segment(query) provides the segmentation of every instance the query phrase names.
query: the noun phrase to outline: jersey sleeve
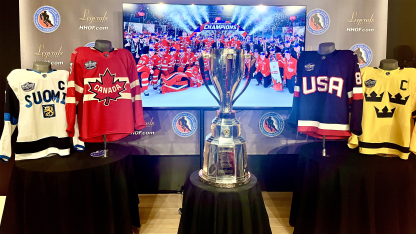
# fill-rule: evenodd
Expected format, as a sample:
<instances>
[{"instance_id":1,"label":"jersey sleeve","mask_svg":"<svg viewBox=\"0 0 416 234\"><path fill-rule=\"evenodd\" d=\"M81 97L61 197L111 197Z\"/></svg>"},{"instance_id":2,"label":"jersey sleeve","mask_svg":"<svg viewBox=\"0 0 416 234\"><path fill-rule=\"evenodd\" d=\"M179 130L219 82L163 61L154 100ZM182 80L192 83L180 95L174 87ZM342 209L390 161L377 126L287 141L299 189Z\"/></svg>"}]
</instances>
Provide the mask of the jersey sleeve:
<instances>
[{"instance_id":1,"label":"jersey sleeve","mask_svg":"<svg viewBox=\"0 0 416 234\"><path fill-rule=\"evenodd\" d=\"M76 120L77 106L80 101L82 101L84 88L82 67L78 64L77 57L79 52L77 48L71 55L70 67L68 83L67 90L66 104L65 106L67 122L68 125L66 130L69 136L70 137L74 137L75 133Z\"/></svg>"},{"instance_id":2,"label":"jersey sleeve","mask_svg":"<svg viewBox=\"0 0 416 234\"><path fill-rule=\"evenodd\" d=\"M12 152L11 145L11 141L12 135L15 130L17 126L19 115L19 102L17 97L11 87L7 85L5 96L4 117L4 127L2 135L0 141L0 161L4 162L8 162L11 156Z\"/></svg>"},{"instance_id":3,"label":"jersey sleeve","mask_svg":"<svg viewBox=\"0 0 416 234\"><path fill-rule=\"evenodd\" d=\"M412 83L411 84L412 89L411 89L413 92L411 97L412 103L411 102L412 112L412 120L410 121L415 121L416 119L416 77L415 77L411 79ZM413 129L410 142L410 151L416 154L416 129L414 126Z\"/></svg>"},{"instance_id":4,"label":"jersey sleeve","mask_svg":"<svg viewBox=\"0 0 416 234\"><path fill-rule=\"evenodd\" d=\"M131 94L132 96L134 120L134 125L136 130L140 130L142 129L146 126L143 114L143 109L141 95L141 91L140 82L138 78L138 73L137 73L135 61L132 55L132 54L127 52L127 65L128 65L127 69L130 85Z\"/></svg>"},{"instance_id":5,"label":"jersey sleeve","mask_svg":"<svg viewBox=\"0 0 416 234\"><path fill-rule=\"evenodd\" d=\"M296 127L298 126L300 99L299 101L300 95L300 91L302 87L302 68L300 67L302 64L302 55L299 59L296 64L296 71L294 79L295 79L294 89L294 93L292 107L292 111L289 118L288 124L292 126L292 127ZM281 74L282 76L283 78L283 74Z\"/></svg>"},{"instance_id":6,"label":"jersey sleeve","mask_svg":"<svg viewBox=\"0 0 416 234\"><path fill-rule=\"evenodd\" d=\"M358 136L362 134L362 128L361 124L362 120L363 104L363 90L362 83L363 83L361 74L358 63L358 57L354 54L352 58L353 62L349 81L347 85L347 90L350 106L351 115L350 124L350 130L352 134L358 135Z\"/></svg>"}]
</instances>

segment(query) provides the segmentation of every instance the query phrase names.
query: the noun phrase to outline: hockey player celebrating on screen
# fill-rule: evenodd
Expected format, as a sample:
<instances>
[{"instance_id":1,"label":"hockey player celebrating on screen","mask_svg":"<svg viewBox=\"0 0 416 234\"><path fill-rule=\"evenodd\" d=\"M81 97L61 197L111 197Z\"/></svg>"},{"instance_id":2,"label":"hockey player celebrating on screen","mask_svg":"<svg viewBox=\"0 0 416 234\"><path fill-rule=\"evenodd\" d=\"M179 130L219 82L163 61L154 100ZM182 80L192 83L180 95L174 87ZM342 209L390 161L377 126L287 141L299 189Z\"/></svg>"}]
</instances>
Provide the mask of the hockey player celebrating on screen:
<instances>
[{"instance_id":1,"label":"hockey player celebrating on screen","mask_svg":"<svg viewBox=\"0 0 416 234\"><path fill-rule=\"evenodd\" d=\"M261 80L263 80L263 84L264 88L268 88L270 86L271 82L270 63L270 61L266 58L265 53L266 52L261 52L260 54L260 58L258 61L258 65L255 73L254 74L258 76L256 77L259 84L261 83Z\"/></svg>"},{"instance_id":2,"label":"hockey player celebrating on screen","mask_svg":"<svg viewBox=\"0 0 416 234\"><path fill-rule=\"evenodd\" d=\"M294 88L297 65L297 59L293 58L289 50L286 50L284 53L285 56L283 61L284 67L284 79L288 88L289 91L292 95L294 92Z\"/></svg>"},{"instance_id":3,"label":"hockey player celebrating on screen","mask_svg":"<svg viewBox=\"0 0 416 234\"><path fill-rule=\"evenodd\" d=\"M148 88L149 80L149 76L154 73L152 69L153 67L153 63L151 58L154 54L155 53L154 49L149 49L148 54L143 54L140 59L137 65L137 68L138 74L142 88L143 91L144 89L144 94L145 96L149 96Z\"/></svg>"},{"instance_id":4,"label":"hockey player celebrating on screen","mask_svg":"<svg viewBox=\"0 0 416 234\"><path fill-rule=\"evenodd\" d=\"M185 72L186 69L189 63L188 60L187 55L186 57L185 53L183 49L180 49L179 55L177 59L177 71L180 72Z\"/></svg>"},{"instance_id":5,"label":"hockey player celebrating on screen","mask_svg":"<svg viewBox=\"0 0 416 234\"><path fill-rule=\"evenodd\" d=\"M191 41L189 36L188 36L186 31L183 31L182 34L182 36L178 38L180 38L180 43L181 49L184 49L185 50L189 45L190 47Z\"/></svg>"},{"instance_id":6,"label":"hockey player celebrating on screen","mask_svg":"<svg viewBox=\"0 0 416 234\"><path fill-rule=\"evenodd\" d=\"M186 55L188 58L189 64L191 60L194 56L195 55L192 51L191 47L189 45L186 49Z\"/></svg>"},{"instance_id":7,"label":"hockey player celebrating on screen","mask_svg":"<svg viewBox=\"0 0 416 234\"><path fill-rule=\"evenodd\" d=\"M194 66L188 68L185 73L188 77L190 81L190 87L196 88L202 86L203 82L202 77L200 73L200 69L198 65L194 65Z\"/></svg>"},{"instance_id":8,"label":"hockey player celebrating on screen","mask_svg":"<svg viewBox=\"0 0 416 234\"><path fill-rule=\"evenodd\" d=\"M201 50L198 50L193 57L189 60L189 65L192 66L190 67L197 66L199 70L199 59L202 53Z\"/></svg>"},{"instance_id":9,"label":"hockey player celebrating on screen","mask_svg":"<svg viewBox=\"0 0 416 234\"><path fill-rule=\"evenodd\" d=\"M207 84L211 84L210 75L209 76L210 66L210 58L203 58L204 64L204 72L205 80L209 83ZM210 54L210 50L206 51L204 47L202 51L202 57L205 54Z\"/></svg>"},{"instance_id":10,"label":"hockey player celebrating on screen","mask_svg":"<svg viewBox=\"0 0 416 234\"><path fill-rule=\"evenodd\" d=\"M168 72L168 74L172 74L174 72L176 59L178 55L178 54L175 48L171 48L171 49L169 53L170 57L169 58Z\"/></svg>"},{"instance_id":11,"label":"hockey player celebrating on screen","mask_svg":"<svg viewBox=\"0 0 416 234\"><path fill-rule=\"evenodd\" d=\"M174 47L172 47L169 49L169 53L165 53L165 54L162 61L161 71L163 75L168 76L170 74L169 69L171 61L171 58L174 57L176 50Z\"/></svg>"},{"instance_id":12,"label":"hockey player celebrating on screen","mask_svg":"<svg viewBox=\"0 0 416 234\"><path fill-rule=\"evenodd\" d=\"M205 48L207 51L211 49L213 44L214 44L213 36L209 36L206 42L205 43Z\"/></svg>"},{"instance_id":13,"label":"hockey player celebrating on screen","mask_svg":"<svg viewBox=\"0 0 416 234\"><path fill-rule=\"evenodd\" d=\"M172 47L173 47L177 50L175 51L179 51L181 48L181 44L180 46L181 42L179 38L178 37L172 45Z\"/></svg>"},{"instance_id":14,"label":"hockey player celebrating on screen","mask_svg":"<svg viewBox=\"0 0 416 234\"><path fill-rule=\"evenodd\" d=\"M255 71L256 71L259 63L260 58L259 53L257 49L254 50L255 67ZM256 85L257 86L261 85L262 83L262 78L260 74L253 72L253 77L255 77L258 82Z\"/></svg>"},{"instance_id":15,"label":"hockey player celebrating on screen","mask_svg":"<svg viewBox=\"0 0 416 234\"><path fill-rule=\"evenodd\" d=\"M165 50L164 48L160 48L158 53L152 56L153 67L153 71L154 71L152 80L149 85L153 85L153 89L157 89L157 85L158 81L160 78L162 66L162 59L163 59L165 54Z\"/></svg>"},{"instance_id":16,"label":"hockey player celebrating on screen","mask_svg":"<svg viewBox=\"0 0 416 234\"><path fill-rule=\"evenodd\" d=\"M234 47L234 49L240 49L241 43L238 39L238 35L236 34L235 33L234 37L231 42L231 47Z\"/></svg>"}]
</instances>

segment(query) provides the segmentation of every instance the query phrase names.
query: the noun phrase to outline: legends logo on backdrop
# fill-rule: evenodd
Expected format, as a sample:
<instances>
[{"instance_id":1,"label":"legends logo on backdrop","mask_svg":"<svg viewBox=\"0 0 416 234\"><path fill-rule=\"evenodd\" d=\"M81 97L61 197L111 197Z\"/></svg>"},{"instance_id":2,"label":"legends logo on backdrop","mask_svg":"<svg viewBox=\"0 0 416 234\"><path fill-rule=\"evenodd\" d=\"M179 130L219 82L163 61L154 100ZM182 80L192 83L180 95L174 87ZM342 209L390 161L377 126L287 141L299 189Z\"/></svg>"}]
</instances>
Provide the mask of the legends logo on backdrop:
<instances>
[{"instance_id":1,"label":"legends logo on backdrop","mask_svg":"<svg viewBox=\"0 0 416 234\"><path fill-rule=\"evenodd\" d=\"M315 35L320 35L326 32L328 29L330 25L330 18L326 11L325 11L321 9L314 9L308 13L306 26L309 32Z\"/></svg>"},{"instance_id":2,"label":"legends logo on backdrop","mask_svg":"<svg viewBox=\"0 0 416 234\"><path fill-rule=\"evenodd\" d=\"M142 130L138 131L133 131L135 132L130 135L139 135L144 136L153 135L156 133L153 131L145 131L145 129ZM146 128L150 128L150 130L154 130L152 129L155 124L154 120L153 122L154 117L153 116L150 120L150 121L145 120L146 122Z\"/></svg>"},{"instance_id":3,"label":"legends logo on backdrop","mask_svg":"<svg viewBox=\"0 0 416 234\"><path fill-rule=\"evenodd\" d=\"M34 53L34 55L39 56L43 57L42 58L41 60L35 60L38 61L50 62L51 64L52 65L62 65L65 63L62 61L51 61L46 59L51 58L55 58L62 57L62 56L64 52L62 51L62 47L61 45L58 51L44 51L45 47L45 45L44 44L40 44L38 50L38 52Z\"/></svg>"},{"instance_id":4,"label":"legends logo on backdrop","mask_svg":"<svg viewBox=\"0 0 416 234\"><path fill-rule=\"evenodd\" d=\"M270 137L275 137L281 134L284 128L284 121L282 117L282 116L277 113L271 112L264 114L261 118L259 122L259 126L260 130L265 136Z\"/></svg>"},{"instance_id":5,"label":"legends logo on backdrop","mask_svg":"<svg viewBox=\"0 0 416 234\"><path fill-rule=\"evenodd\" d=\"M54 8L50 6L43 6L39 8L35 11L34 18L33 18L36 28L42 32L47 33L51 33L57 30L60 24L60 20L61 20L59 12Z\"/></svg>"},{"instance_id":6,"label":"legends logo on backdrop","mask_svg":"<svg viewBox=\"0 0 416 234\"><path fill-rule=\"evenodd\" d=\"M358 18L358 12L353 12L352 15L351 19L346 22L351 23L352 23L357 27L351 28L347 28L347 31L350 32L373 32L376 30L373 28L362 28L363 25L368 25L374 23L374 13L372 14L370 18Z\"/></svg>"},{"instance_id":7,"label":"legends logo on backdrop","mask_svg":"<svg viewBox=\"0 0 416 234\"><path fill-rule=\"evenodd\" d=\"M183 137L188 137L192 135L196 132L197 128L197 120L195 116L190 113L186 112L182 112L175 116L172 123L172 127L175 133L180 136Z\"/></svg>"},{"instance_id":8,"label":"legends logo on backdrop","mask_svg":"<svg viewBox=\"0 0 416 234\"><path fill-rule=\"evenodd\" d=\"M358 61L360 68L362 68L368 66L372 61L373 55L372 51L370 47L364 44L356 44L350 48L357 56L358 57Z\"/></svg>"},{"instance_id":9,"label":"legends logo on backdrop","mask_svg":"<svg viewBox=\"0 0 416 234\"><path fill-rule=\"evenodd\" d=\"M87 25L80 25L79 28L81 30L91 30L98 31L107 30L110 29L106 26L95 26L90 24L95 23L100 23L107 22L108 18L107 13L107 11L105 12L103 16L92 16L90 15L90 11L89 9L85 9L84 12L84 14L82 18L79 18L80 21L85 21L89 24Z\"/></svg>"}]
</instances>

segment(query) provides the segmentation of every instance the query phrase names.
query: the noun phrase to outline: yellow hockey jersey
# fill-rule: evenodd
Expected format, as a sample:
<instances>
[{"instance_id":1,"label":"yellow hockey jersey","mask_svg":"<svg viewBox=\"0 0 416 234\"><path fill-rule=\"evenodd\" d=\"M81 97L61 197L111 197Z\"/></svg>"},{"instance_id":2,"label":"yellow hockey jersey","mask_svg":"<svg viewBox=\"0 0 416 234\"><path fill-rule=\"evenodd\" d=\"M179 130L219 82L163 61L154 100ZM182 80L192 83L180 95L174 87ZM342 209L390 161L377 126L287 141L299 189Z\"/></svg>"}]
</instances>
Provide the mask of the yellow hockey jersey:
<instances>
[{"instance_id":1,"label":"yellow hockey jersey","mask_svg":"<svg viewBox=\"0 0 416 234\"><path fill-rule=\"evenodd\" d=\"M374 154L391 157L399 157L403 159L408 159L410 152L416 152L416 135L414 132L414 117L416 117L416 69L412 68L397 69L392 71L388 71L377 68L368 67L361 69L362 79L363 93L362 134L357 139L356 135L350 136L348 144L350 148L356 148L358 145L360 153L367 154Z\"/></svg>"}]
</instances>

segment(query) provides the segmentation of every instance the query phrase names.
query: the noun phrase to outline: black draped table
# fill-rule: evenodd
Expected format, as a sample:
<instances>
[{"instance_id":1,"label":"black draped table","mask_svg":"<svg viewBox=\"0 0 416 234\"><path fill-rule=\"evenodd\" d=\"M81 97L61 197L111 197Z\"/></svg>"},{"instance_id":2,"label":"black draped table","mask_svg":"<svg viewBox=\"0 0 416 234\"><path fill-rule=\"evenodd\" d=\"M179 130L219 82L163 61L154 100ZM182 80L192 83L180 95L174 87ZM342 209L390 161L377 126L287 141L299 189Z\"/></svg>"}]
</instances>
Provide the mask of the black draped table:
<instances>
[{"instance_id":1,"label":"black draped table","mask_svg":"<svg viewBox=\"0 0 416 234\"><path fill-rule=\"evenodd\" d=\"M271 234L271 230L260 187L255 176L251 174L251 181L247 184L237 188L228 189L213 187L202 183L199 179L197 170L190 177L185 184L182 213L178 234Z\"/></svg>"},{"instance_id":2,"label":"black draped table","mask_svg":"<svg viewBox=\"0 0 416 234\"><path fill-rule=\"evenodd\" d=\"M294 234L416 234L416 181L415 156L411 155L408 160L360 154L357 149L353 150L349 149L346 142L327 142L327 154L331 157L322 157L322 143L312 143L301 147L296 177L290 217L290 223L294 228Z\"/></svg>"},{"instance_id":3,"label":"black draped table","mask_svg":"<svg viewBox=\"0 0 416 234\"><path fill-rule=\"evenodd\" d=\"M85 152L78 152L66 157L55 156L36 160L17 161L13 170L0 229L1 234L88 234L92 233L107 234L132 234L132 226L140 227L138 208L138 197L132 158L129 151L126 147L108 143L109 158L94 158L88 155L93 151L103 148L102 144L92 144L87 146Z\"/></svg>"}]
</instances>

